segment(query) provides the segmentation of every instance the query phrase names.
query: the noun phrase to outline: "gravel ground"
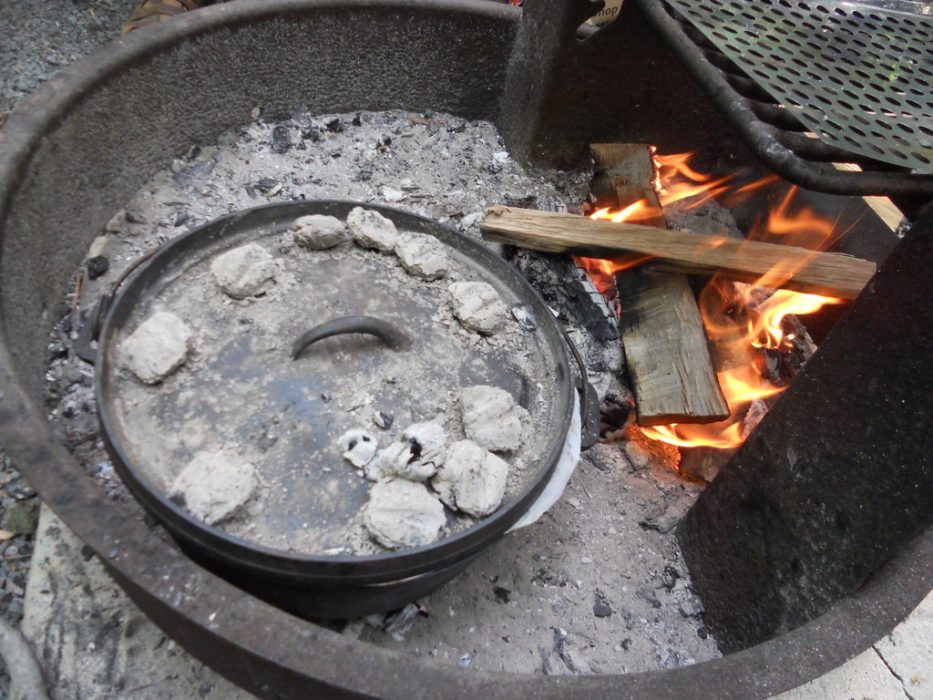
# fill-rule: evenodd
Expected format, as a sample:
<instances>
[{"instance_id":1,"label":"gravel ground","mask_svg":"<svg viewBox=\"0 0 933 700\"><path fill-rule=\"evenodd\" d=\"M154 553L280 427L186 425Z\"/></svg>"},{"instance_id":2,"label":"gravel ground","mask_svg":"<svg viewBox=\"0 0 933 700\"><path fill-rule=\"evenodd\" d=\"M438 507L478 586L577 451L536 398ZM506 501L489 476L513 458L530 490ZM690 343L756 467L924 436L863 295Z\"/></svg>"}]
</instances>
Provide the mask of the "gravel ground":
<instances>
[{"instance_id":1,"label":"gravel ground","mask_svg":"<svg viewBox=\"0 0 933 700\"><path fill-rule=\"evenodd\" d=\"M0 125L19 100L33 91L38 85L60 69L118 35L120 26L138 0L3 0L0 4ZM23 614L23 596L30 564L39 503L34 491L22 477L0 444L0 615L13 624L19 624ZM0 669L0 698L5 696L7 679Z\"/></svg>"},{"instance_id":2,"label":"gravel ground","mask_svg":"<svg viewBox=\"0 0 933 700\"><path fill-rule=\"evenodd\" d=\"M0 5L0 77L0 114L10 111L21 98L31 93L38 85L60 69L118 35L120 27L139 0L41 0L4 0Z\"/></svg>"}]
</instances>

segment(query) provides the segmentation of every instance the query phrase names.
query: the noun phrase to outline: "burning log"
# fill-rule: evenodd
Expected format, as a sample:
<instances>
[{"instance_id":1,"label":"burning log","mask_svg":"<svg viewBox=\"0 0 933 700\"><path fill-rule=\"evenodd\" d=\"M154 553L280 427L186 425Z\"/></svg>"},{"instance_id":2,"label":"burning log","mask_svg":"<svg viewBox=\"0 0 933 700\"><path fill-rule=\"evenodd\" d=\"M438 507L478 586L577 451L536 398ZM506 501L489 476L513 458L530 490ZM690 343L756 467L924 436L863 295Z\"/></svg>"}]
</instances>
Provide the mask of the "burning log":
<instances>
[{"instance_id":1,"label":"burning log","mask_svg":"<svg viewBox=\"0 0 933 700\"><path fill-rule=\"evenodd\" d=\"M635 202L644 201L652 211L643 221L646 225L665 226L664 213L652 183L656 174L645 144L627 144L609 143L607 144L591 144L590 148L595 159L596 167L591 185L591 195L597 201L619 207Z\"/></svg>"},{"instance_id":2,"label":"burning log","mask_svg":"<svg viewBox=\"0 0 933 700\"><path fill-rule=\"evenodd\" d=\"M638 423L644 426L659 425L673 422L708 423L721 420L729 415L729 409L714 373L698 308L686 276L637 270L621 274L615 278L621 311L620 335L625 349L626 362L635 396ZM593 144L592 149L597 167L591 191L598 198L620 207L637 202L645 202L651 210L649 220L657 226L666 226L662 208L652 185L655 172L647 147L642 144Z\"/></svg>"},{"instance_id":3,"label":"burning log","mask_svg":"<svg viewBox=\"0 0 933 700\"><path fill-rule=\"evenodd\" d=\"M633 223L593 220L583 217L497 206L487 207L482 227L486 239L546 252L566 252L591 257L610 258L624 251L657 261L655 267L689 273L711 275L715 272L739 281L754 282L766 276L767 286L854 300L875 273L875 263L839 253L824 253L795 247L755 241L737 241L721 236L699 236L693 232L668 230Z\"/></svg>"},{"instance_id":4,"label":"burning log","mask_svg":"<svg viewBox=\"0 0 933 700\"><path fill-rule=\"evenodd\" d=\"M706 337L691 288L686 276L637 269L616 276L621 312L621 333L628 367L636 399L636 408L639 425L648 426L676 423L709 423L722 420L729 416L729 409L718 383L711 363Z\"/></svg>"}]
</instances>

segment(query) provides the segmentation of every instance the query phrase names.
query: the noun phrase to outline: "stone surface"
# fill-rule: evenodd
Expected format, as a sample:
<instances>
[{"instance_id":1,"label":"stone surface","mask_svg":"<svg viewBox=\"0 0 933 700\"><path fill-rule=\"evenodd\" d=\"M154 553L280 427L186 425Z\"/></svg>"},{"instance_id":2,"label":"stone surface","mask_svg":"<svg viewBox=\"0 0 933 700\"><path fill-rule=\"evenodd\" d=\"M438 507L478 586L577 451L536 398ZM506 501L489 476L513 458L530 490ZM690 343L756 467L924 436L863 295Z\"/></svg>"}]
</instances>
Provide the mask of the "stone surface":
<instances>
[{"instance_id":1,"label":"stone surface","mask_svg":"<svg viewBox=\"0 0 933 700\"><path fill-rule=\"evenodd\" d=\"M38 84L99 45L117 36L121 24L138 4L137 0L91 0L77 4L67 0L45 0L40 3L14 2L0 2L0 25L4 30L0 35L0 115L12 109L18 101L35 89Z\"/></svg>"},{"instance_id":2,"label":"stone surface","mask_svg":"<svg viewBox=\"0 0 933 700\"><path fill-rule=\"evenodd\" d=\"M239 508L245 504L257 489L258 481L254 466L235 453L228 451L209 452L199 451L172 483L169 498L196 517L212 525L234 516Z\"/></svg>"},{"instance_id":3,"label":"stone surface","mask_svg":"<svg viewBox=\"0 0 933 700\"><path fill-rule=\"evenodd\" d=\"M403 233L399 238L395 251L403 267L414 276L429 280L439 279L445 277L449 273L450 261L442 245L435 237L424 234Z\"/></svg>"},{"instance_id":4,"label":"stone surface","mask_svg":"<svg viewBox=\"0 0 933 700\"><path fill-rule=\"evenodd\" d=\"M379 543L390 549L423 546L437 540L446 521L443 506L424 486L404 479L387 479L373 485L364 513L364 522L368 530Z\"/></svg>"},{"instance_id":5,"label":"stone surface","mask_svg":"<svg viewBox=\"0 0 933 700\"><path fill-rule=\"evenodd\" d=\"M398 233L393 222L385 217L377 211L356 207L350 213L347 218L347 225L355 242L362 247L373 249L387 253L393 253L398 242Z\"/></svg>"},{"instance_id":6,"label":"stone surface","mask_svg":"<svg viewBox=\"0 0 933 700\"><path fill-rule=\"evenodd\" d=\"M6 508L2 518L2 529L15 535L31 535L35 533L38 521L38 514L40 502L35 498L16 502Z\"/></svg>"},{"instance_id":7,"label":"stone surface","mask_svg":"<svg viewBox=\"0 0 933 700\"><path fill-rule=\"evenodd\" d=\"M186 361L193 339L193 333L177 315L167 312L159 312L154 314L144 322L128 337L121 343L120 350L124 363L143 383L152 384L160 382L182 365Z\"/></svg>"},{"instance_id":8,"label":"stone surface","mask_svg":"<svg viewBox=\"0 0 933 700\"><path fill-rule=\"evenodd\" d=\"M446 505L478 518L483 517L490 514L498 508L504 495L508 476L509 466L505 461L471 441L464 440L453 444L448 451L447 459L432 481L432 485Z\"/></svg>"},{"instance_id":9,"label":"stone surface","mask_svg":"<svg viewBox=\"0 0 933 700\"><path fill-rule=\"evenodd\" d=\"M291 227L297 245L310 250L324 250L334 247L350 240L350 236L345 223L336 217L323 215L308 215L297 218Z\"/></svg>"},{"instance_id":10,"label":"stone surface","mask_svg":"<svg viewBox=\"0 0 933 700\"><path fill-rule=\"evenodd\" d=\"M517 450L523 443L529 420L528 410L515 404L513 397L507 392L497 387L479 385L463 389L461 393L462 416L464 431L467 437L486 449L498 452L509 452Z\"/></svg>"},{"instance_id":11,"label":"stone surface","mask_svg":"<svg viewBox=\"0 0 933 700\"><path fill-rule=\"evenodd\" d=\"M220 288L229 296L235 299L244 299L267 291L275 279L275 267L272 255L257 243L248 243L216 257L211 264L211 272Z\"/></svg>"},{"instance_id":12,"label":"stone surface","mask_svg":"<svg viewBox=\"0 0 933 700\"><path fill-rule=\"evenodd\" d=\"M457 282L450 285L451 305L454 314L464 326L483 335L492 335L503 327L508 318L508 312L497 291L486 282Z\"/></svg>"},{"instance_id":13,"label":"stone surface","mask_svg":"<svg viewBox=\"0 0 933 700\"><path fill-rule=\"evenodd\" d=\"M873 647L848 662L818 679L790 691L774 696L778 700L817 700L839 698L882 700L919 700L920 696L905 693L905 685L893 675L882 659L877 654Z\"/></svg>"},{"instance_id":14,"label":"stone surface","mask_svg":"<svg viewBox=\"0 0 933 700\"><path fill-rule=\"evenodd\" d=\"M886 668L902 682L907 696L916 700L933 700L933 593L932 591L907 619L874 645L874 652L884 661Z\"/></svg>"}]
</instances>

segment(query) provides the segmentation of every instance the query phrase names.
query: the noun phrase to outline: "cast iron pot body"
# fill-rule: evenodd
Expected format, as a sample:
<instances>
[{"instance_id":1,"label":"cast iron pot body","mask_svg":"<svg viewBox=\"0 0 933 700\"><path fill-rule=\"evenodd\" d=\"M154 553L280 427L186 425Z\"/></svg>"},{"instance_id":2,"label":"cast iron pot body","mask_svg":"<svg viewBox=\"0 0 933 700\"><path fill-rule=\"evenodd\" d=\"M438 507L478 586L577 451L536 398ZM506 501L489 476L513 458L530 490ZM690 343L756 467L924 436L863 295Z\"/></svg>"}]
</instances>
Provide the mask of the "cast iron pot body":
<instances>
[{"instance_id":1,"label":"cast iron pot body","mask_svg":"<svg viewBox=\"0 0 933 700\"><path fill-rule=\"evenodd\" d=\"M316 691L334 696L427 697L590 697L596 695L655 698L709 697L732 698L766 697L821 675L867 647L906 616L929 591L928 571L933 570L933 535L928 529L858 591L822 616L776 639L717 660L680 669L619 676L549 677L461 670L353 641L266 604L205 570L111 502L85 474L54 434L44 412L46 346L54 309L91 241L118 208L145 181L193 143L210 143L224 130L246 122L254 106L288 109L303 102L320 113L357 109L445 110L466 117L491 119L505 132L518 129L513 111L500 112L508 63L522 15L517 9L478 0L389 1L243 0L213 6L137 31L63 71L27 100L0 130L0 441L50 506L99 555L120 585L151 618L195 656L260 697L300 698ZM586 42L594 51L617 35L605 30ZM588 140L620 140L608 125L602 133L587 134Z\"/></svg>"},{"instance_id":2,"label":"cast iron pot body","mask_svg":"<svg viewBox=\"0 0 933 700\"><path fill-rule=\"evenodd\" d=\"M561 456L573 408L571 375L561 330L543 300L513 266L481 244L438 222L394 208L370 204L364 205L392 220L399 229L433 236L447 248L472 260L489 280L510 290L537 318L536 333L546 349L540 356L553 383L547 389L548 422L531 428L531 439L544 443L538 463L531 466L533 476L522 491L468 529L428 545L375 555L310 556L265 547L230 535L195 518L153 486L129 455L127 439L114 425L119 408L111 348L136 308L164 287L163 279L208 253L216 255L224 239L246 235L248 239L286 228L296 218L314 213L344 219L359 202L337 201L303 201L263 206L230 214L197 228L169 242L147 260L118 288L100 335L95 376L95 391L104 439L119 474L145 508L152 512L196 559L259 596L303 616L329 619L354 617L397 608L429 592L459 573L469 561L504 534L527 510L542 491ZM325 432L316 438L328 440ZM349 278L345 284L358 284Z\"/></svg>"}]
</instances>

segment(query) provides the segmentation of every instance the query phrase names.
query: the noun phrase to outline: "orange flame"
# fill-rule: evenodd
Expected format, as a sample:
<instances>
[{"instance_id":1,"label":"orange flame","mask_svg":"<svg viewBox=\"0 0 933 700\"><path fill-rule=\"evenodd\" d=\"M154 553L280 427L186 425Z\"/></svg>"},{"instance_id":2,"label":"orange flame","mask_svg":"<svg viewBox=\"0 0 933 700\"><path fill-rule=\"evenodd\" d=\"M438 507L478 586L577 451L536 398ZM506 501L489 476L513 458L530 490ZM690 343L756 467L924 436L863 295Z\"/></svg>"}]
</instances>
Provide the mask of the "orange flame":
<instances>
[{"instance_id":1,"label":"orange flame","mask_svg":"<svg viewBox=\"0 0 933 700\"><path fill-rule=\"evenodd\" d=\"M667 155L656 154L656 148L650 147L655 168L654 188L661 207L689 198L696 198L687 208L697 207L711 197L718 196L728 190L727 184L731 176L716 179L698 172L689 165L689 159L693 156L692 152ZM636 266L651 259L651 256L629 256L611 260L606 260L581 257L577 259L592 277L598 289L605 294L613 289L613 276L617 273ZM600 219L615 222L642 222L662 218L664 212L646 198L642 198L616 212L607 207L598 210L589 215L591 219Z\"/></svg>"},{"instance_id":2,"label":"orange flame","mask_svg":"<svg viewBox=\"0 0 933 700\"><path fill-rule=\"evenodd\" d=\"M842 299L770 289L783 283L795 270L783 264L751 285L724 281L715 275L700 295L699 305L708 337L726 367L717 375L731 415L724 421L708 424L676 424L642 428L646 436L684 448L704 446L719 449L735 448L744 442L743 419L750 402L779 394L785 387L776 386L760 373L753 359L755 352L785 350L792 347L793 334L785 334L782 323L787 316L813 313L826 305L843 303ZM736 188L729 187L730 176L716 179L695 170L689 163L692 152L661 156L651 149L656 168L655 188L662 206L691 197L690 209L714 196L733 206L775 180L774 175ZM792 212L792 202L797 190L794 186L788 193L749 234L748 238L763 239L778 237L786 244L817 250L828 247L845 231L837 235L833 222L823 219L806 207ZM631 256L617 260L579 259L601 291L613 290L613 275L651 258ZM591 214L591 218L615 221L635 221L658 217L660 211L643 198L618 212L602 209Z\"/></svg>"},{"instance_id":3,"label":"orange flame","mask_svg":"<svg viewBox=\"0 0 933 700\"><path fill-rule=\"evenodd\" d=\"M827 305L844 303L842 299L811 294L798 293L785 290L778 290L758 306L755 318L749 320L748 331L749 342L755 347L774 349L789 347L793 337L786 336L782 328L782 322L787 315L804 315L813 313Z\"/></svg>"},{"instance_id":4,"label":"orange flame","mask_svg":"<svg viewBox=\"0 0 933 700\"><path fill-rule=\"evenodd\" d=\"M814 312L825 305L844 302L840 299L779 290L755 306L751 301L752 291L762 289L751 285L733 284L737 288L734 300L741 313L728 314L724 307L728 302L728 293L722 294L722 280L714 279L701 293L700 310L709 339L718 351L717 355L728 359L727 364L741 363L716 374L731 414L726 420L707 424L677 424L641 428L647 437L685 448L702 447L729 449L740 446L745 438L743 426L744 415L750 403L781 393L786 387L776 386L760 373L752 360L755 349L781 350L792 347L793 334L785 334L781 322L789 314L801 315ZM735 315L748 317L744 327L734 319Z\"/></svg>"},{"instance_id":5,"label":"orange flame","mask_svg":"<svg viewBox=\"0 0 933 700\"><path fill-rule=\"evenodd\" d=\"M689 159L693 156L692 152L661 156L654 152L653 158L657 173L655 184L662 207L678 201L704 195L690 203L690 208L698 206L711 198L726 192L728 188L727 183L732 179L731 175L714 180L711 176L699 173L689 165Z\"/></svg>"}]
</instances>

